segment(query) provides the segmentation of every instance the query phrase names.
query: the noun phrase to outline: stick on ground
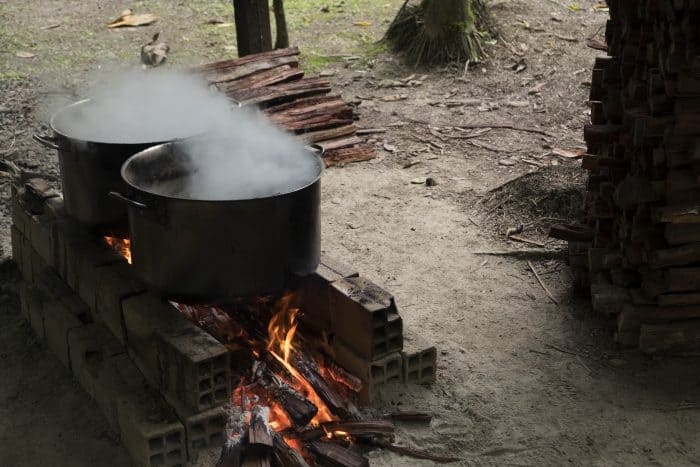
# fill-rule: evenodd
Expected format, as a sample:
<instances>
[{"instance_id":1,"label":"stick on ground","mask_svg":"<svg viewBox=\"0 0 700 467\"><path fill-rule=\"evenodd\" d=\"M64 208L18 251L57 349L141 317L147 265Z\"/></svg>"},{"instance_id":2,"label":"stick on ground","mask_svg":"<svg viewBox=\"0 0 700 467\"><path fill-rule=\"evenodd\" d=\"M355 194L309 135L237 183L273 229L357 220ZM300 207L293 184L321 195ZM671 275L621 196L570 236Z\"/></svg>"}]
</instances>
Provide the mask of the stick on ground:
<instances>
[{"instance_id":1,"label":"stick on ground","mask_svg":"<svg viewBox=\"0 0 700 467\"><path fill-rule=\"evenodd\" d=\"M541 279L537 272L536 271L531 261L528 261L528 265L531 270L535 276L537 280L547 295L552 301L554 303L559 306L559 303L554 297Z\"/></svg>"}]
</instances>

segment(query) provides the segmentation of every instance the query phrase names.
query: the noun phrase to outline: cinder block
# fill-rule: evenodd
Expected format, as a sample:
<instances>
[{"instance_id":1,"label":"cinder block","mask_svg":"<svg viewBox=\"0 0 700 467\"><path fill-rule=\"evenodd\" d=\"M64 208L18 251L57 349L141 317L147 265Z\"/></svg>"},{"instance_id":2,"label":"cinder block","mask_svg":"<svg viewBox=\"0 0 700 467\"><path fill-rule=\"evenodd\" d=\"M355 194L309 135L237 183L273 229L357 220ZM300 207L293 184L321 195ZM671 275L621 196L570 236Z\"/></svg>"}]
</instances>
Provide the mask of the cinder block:
<instances>
[{"instance_id":1,"label":"cinder block","mask_svg":"<svg viewBox=\"0 0 700 467\"><path fill-rule=\"evenodd\" d=\"M53 224L56 220L50 215L44 214L42 215L36 215L28 217L28 228L29 232L27 236L32 246L45 262L50 266L54 266L56 262L55 257L55 251L53 239Z\"/></svg>"},{"instance_id":2,"label":"cinder block","mask_svg":"<svg viewBox=\"0 0 700 467\"><path fill-rule=\"evenodd\" d=\"M71 366L74 376L86 391L98 404L108 420L112 429L118 432L118 426L116 414L115 390L118 385L114 383L114 369L105 367L109 361L120 354L125 356L126 348L119 343L104 325L93 323L77 328L71 329L68 334L68 343ZM124 359L115 361L124 366ZM128 362L132 367L134 363Z\"/></svg>"},{"instance_id":3,"label":"cinder block","mask_svg":"<svg viewBox=\"0 0 700 467\"><path fill-rule=\"evenodd\" d=\"M334 343L335 359L336 363L354 375L361 379L363 383L363 387L358 396L361 403L366 404L371 403L373 398L381 387L387 384L401 382L402 380L402 357L400 353L396 352L372 361L367 361L341 342L336 340Z\"/></svg>"},{"instance_id":4,"label":"cinder block","mask_svg":"<svg viewBox=\"0 0 700 467\"><path fill-rule=\"evenodd\" d=\"M436 381L437 367L437 351L436 347L430 345L414 331L408 331L404 336L404 350L402 353L402 369L403 381L407 383L426 384L431 384Z\"/></svg>"},{"instance_id":5,"label":"cinder block","mask_svg":"<svg viewBox=\"0 0 700 467\"><path fill-rule=\"evenodd\" d=\"M126 333L123 322L122 311L122 300L137 295L146 291L146 286L134 277L133 270L125 261L97 268L96 292L94 312L97 320L103 322L120 342L125 343L126 339Z\"/></svg>"},{"instance_id":6,"label":"cinder block","mask_svg":"<svg viewBox=\"0 0 700 467\"><path fill-rule=\"evenodd\" d=\"M224 407L220 406L195 415L184 418L184 423L187 439L188 456L190 460L195 460L200 452L204 450L221 447L225 440L227 415Z\"/></svg>"},{"instance_id":7,"label":"cinder block","mask_svg":"<svg viewBox=\"0 0 700 467\"><path fill-rule=\"evenodd\" d=\"M209 334L193 325L176 333L158 332L159 341L162 345L159 352L160 366L165 375L164 384L161 389L167 400L174 399L173 403L182 403L187 409L198 412L225 404L229 399L231 392L231 376L229 354L227 349Z\"/></svg>"},{"instance_id":8,"label":"cinder block","mask_svg":"<svg viewBox=\"0 0 700 467\"><path fill-rule=\"evenodd\" d=\"M58 274L54 268L46 267L36 272L34 279L36 286L49 296L55 298L59 299L70 295L74 295L75 293Z\"/></svg>"},{"instance_id":9,"label":"cinder block","mask_svg":"<svg viewBox=\"0 0 700 467\"><path fill-rule=\"evenodd\" d=\"M339 280L352 277L357 277L358 273L347 265L323 255L316 271L312 274L304 278L301 293L302 302L300 308L302 312L301 323L305 330L309 330L317 334L328 333L332 332L330 300L330 284Z\"/></svg>"},{"instance_id":10,"label":"cinder block","mask_svg":"<svg viewBox=\"0 0 700 467\"><path fill-rule=\"evenodd\" d=\"M88 244L94 240L86 229L71 218L64 217L53 223L53 236L55 256L55 267L60 275L72 289L77 290L77 271L75 267L75 262L71 263L68 259L76 254L80 254L81 245Z\"/></svg>"},{"instance_id":11,"label":"cinder block","mask_svg":"<svg viewBox=\"0 0 700 467\"><path fill-rule=\"evenodd\" d=\"M367 360L374 360L393 352L400 352L403 344L401 339L402 321L399 315L392 295L367 279L358 277L339 280L332 283L330 287L330 303L332 327L335 339L340 339L359 355Z\"/></svg>"},{"instance_id":12,"label":"cinder block","mask_svg":"<svg viewBox=\"0 0 700 467\"><path fill-rule=\"evenodd\" d=\"M96 308L96 294L97 290L99 269L104 266L120 263L126 264L125 260L105 244L94 241L87 243L81 244L71 243L68 249L69 253L68 258L69 272L75 270L77 277L77 288L75 289L86 304L93 310Z\"/></svg>"},{"instance_id":13,"label":"cinder block","mask_svg":"<svg viewBox=\"0 0 700 467\"><path fill-rule=\"evenodd\" d=\"M60 298L52 297L43 304L44 326L47 345L52 351L67 368L71 369L68 338L69 331L73 329L82 327L89 322L87 310L87 306L78 300L76 295Z\"/></svg>"},{"instance_id":14,"label":"cinder block","mask_svg":"<svg viewBox=\"0 0 700 467\"><path fill-rule=\"evenodd\" d=\"M28 236L28 229L27 225L30 214L26 210L20 198L21 197L18 191L13 186L12 191L12 225L20 231L23 235Z\"/></svg>"},{"instance_id":15,"label":"cinder block","mask_svg":"<svg viewBox=\"0 0 700 467\"><path fill-rule=\"evenodd\" d=\"M12 259L17 265L21 273L23 268L23 248L25 240L23 234L14 224L11 228Z\"/></svg>"},{"instance_id":16,"label":"cinder block","mask_svg":"<svg viewBox=\"0 0 700 467\"><path fill-rule=\"evenodd\" d=\"M47 298L44 293L31 283L25 282L20 290L21 296L20 298L21 302L22 312L39 339L43 341L46 337L44 328L43 305Z\"/></svg>"},{"instance_id":17,"label":"cinder block","mask_svg":"<svg viewBox=\"0 0 700 467\"><path fill-rule=\"evenodd\" d=\"M139 467L163 466L168 467L184 467L187 462L186 436L184 426L165 405L157 394L145 388L139 392L130 391L122 396L117 403L117 414L122 443L129 452L135 464Z\"/></svg>"}]
</instances>

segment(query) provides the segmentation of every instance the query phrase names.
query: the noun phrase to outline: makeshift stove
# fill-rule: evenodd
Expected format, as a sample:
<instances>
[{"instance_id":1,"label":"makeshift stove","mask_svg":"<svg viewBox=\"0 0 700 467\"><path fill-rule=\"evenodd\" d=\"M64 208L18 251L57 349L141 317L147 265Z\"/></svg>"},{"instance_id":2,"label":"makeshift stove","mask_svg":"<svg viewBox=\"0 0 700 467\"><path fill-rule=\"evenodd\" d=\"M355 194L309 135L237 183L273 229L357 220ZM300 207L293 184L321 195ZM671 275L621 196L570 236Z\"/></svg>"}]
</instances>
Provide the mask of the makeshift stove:
<instances>
[{"instance_id":1,"label":"makeshift stove","mask_svg":"<svg viewBox=\"0 0 700 467\"><path fill-rule=\"evenodd\" d=\"M62 198L55 192L43 190L40 181L30 180L27 189L14 189L12 239L14 257L25 279L21 290L22 312L34 330L99 405L113 430L121 434L122 442L138 466L177 466L196 459L202 451L223 446L220 465L368 465L366 459L352 446L358 442L369 442L414 455L431 456L391 445L394 427L392 418L366 419L359 407L368 405L390 383L433 383L436 375L436 349L406 331L392 295L358 274L351 268L324 256L315 274L303 279L298 289L279 296L235 300L219 306L182 304L165 301L147 289L132 273L128 240L98 235L78 225L64 213ZM393 416L424 419L426 415L404 413Z\"/></svg>"}]
</instances>

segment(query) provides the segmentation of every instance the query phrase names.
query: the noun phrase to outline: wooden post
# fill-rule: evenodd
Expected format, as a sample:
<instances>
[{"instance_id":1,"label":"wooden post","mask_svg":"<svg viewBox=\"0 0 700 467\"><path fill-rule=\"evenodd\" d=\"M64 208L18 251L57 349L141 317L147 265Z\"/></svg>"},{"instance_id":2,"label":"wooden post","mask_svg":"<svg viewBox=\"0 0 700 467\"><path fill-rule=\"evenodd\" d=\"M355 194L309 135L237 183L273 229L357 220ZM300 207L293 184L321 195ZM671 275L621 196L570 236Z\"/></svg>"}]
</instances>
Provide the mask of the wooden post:
<instances>
[{"instance_id":1,"label":"wooden post","mask_svg":"<svg viewBox=\"0 0 700 467\"><path fill-rule=\"evenodd\" d=\"M236 29L237 35L238 51L239 57L272 50L272 39L268 0L233 0Z\"/></svg>"}]
</instances>

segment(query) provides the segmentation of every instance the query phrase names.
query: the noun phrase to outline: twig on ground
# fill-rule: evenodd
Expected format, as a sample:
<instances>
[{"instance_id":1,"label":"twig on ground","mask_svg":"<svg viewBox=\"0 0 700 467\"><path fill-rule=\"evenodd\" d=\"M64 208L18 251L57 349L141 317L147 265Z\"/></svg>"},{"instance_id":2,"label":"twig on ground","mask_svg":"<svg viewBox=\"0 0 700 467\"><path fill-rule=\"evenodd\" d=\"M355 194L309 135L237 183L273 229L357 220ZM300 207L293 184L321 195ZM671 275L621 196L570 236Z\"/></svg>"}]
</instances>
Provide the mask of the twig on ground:
<instances>
[{"instance_id":1,"label":"twig on ground","mask_svg":"<svg viewBox=\"0 0 700 467\"><path fill-rule=\"evenodd\" d=\"M552 344L545 344L545 347L555 350L562 353L574 356L581 357L582 357L582 355L578 353L568 350L562 348Z\"/></svg>"},{"instance_id":2,"label":"twig on ground","mask_svg":"<svg viewBox=\"0 0 700 467\"><path fill-rule=\"evenodd\" d=\"M536 271L531 261L528 261L528 265L531 270L535 276L540 285L543 289L549 298L557 305L560 303L556 300L542 280L539 275Z\"/></svg>"},{"instance_id":3,"label":"twig on ground","mask_svg":"<svg viewBox=\"0 0 700 467\"><path fill-rule=\"evenodd\" d=\"M546 244L515 234L513 234L508 236L509 239L524 243L526 243L540 247L544 248Z\"/></svg>"},{"instance_id":4,"label":"twig on ground","mask_svg":"<svg viewBox=\"0 0 700 467\"><path fill-rule=\"evenodd\" d=\"M525 132L538 134L550 137L555 137L551 134L542 130L531 128L520 127L512 125L486 124L470 124L468 125L457 125L456 128L469 129L484 129L488 128L493 129L509 129L515 131Z\"/></svg>"},{"instance_id":5,"label":"twig on ground","mask_svg":"<svg viewBox=\"0 0 700 467\"><path fill-rule=\"evenodd\" d=\"M489 251L484 251L474 252L473 255L484 256L499 256L512 257L518 259L536 258L539 259L561 259L564 254L563 250L530 249L523 249L521 250Z\"/></svg>"}]
</instances>

